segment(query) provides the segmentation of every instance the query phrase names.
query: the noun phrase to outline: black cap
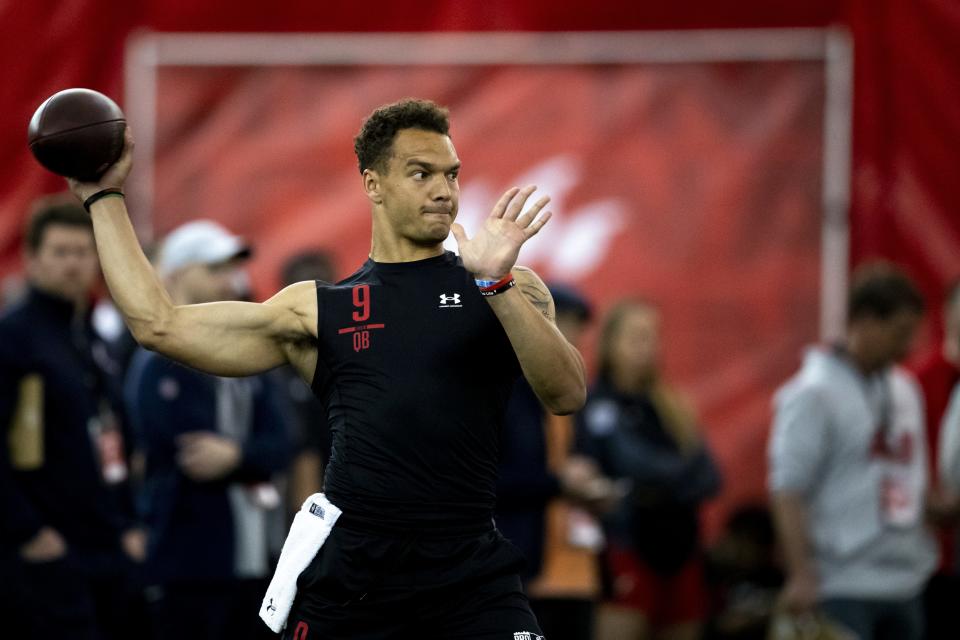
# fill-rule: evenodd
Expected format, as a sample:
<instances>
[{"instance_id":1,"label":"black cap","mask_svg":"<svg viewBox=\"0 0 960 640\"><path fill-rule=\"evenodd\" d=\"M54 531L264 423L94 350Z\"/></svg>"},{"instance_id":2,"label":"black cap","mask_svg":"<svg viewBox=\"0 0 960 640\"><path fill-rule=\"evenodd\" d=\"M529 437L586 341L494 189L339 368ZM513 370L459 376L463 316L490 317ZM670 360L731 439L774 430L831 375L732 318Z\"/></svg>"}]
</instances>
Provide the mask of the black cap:
<instances>
[{"instance_id":1,"label":"black cap","mask_svg":"<svg viewBox=\"0 0 960 640\"><path fill-rule=\"evenodd\" d=\"M583 321L588 321L592 315L592 309L588 301L575 289L572 286L558 283L553 283L548 286L554 301L555 306L557 313L574 313Z\"/></svg>"}]
</instances>

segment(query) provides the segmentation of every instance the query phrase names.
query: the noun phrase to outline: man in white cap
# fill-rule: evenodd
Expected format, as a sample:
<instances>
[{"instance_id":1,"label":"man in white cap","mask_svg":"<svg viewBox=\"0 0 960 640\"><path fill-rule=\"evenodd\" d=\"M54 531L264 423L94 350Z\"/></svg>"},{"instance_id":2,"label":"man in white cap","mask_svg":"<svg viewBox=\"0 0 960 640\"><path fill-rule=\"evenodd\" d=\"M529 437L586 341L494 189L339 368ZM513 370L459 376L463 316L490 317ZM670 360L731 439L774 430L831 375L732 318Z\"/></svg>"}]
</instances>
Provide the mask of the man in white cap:
<instances>
[{"instance_id":1,"label":"man in white cap","mask_svg":"<svg viewBox=\"0 0 960 640\"><path fill-rule=\"evenodd\" d=\"M243 239L232 234L216 222L209 220L196 220L185 224L172 231L163 242L157 261L157 271L166 282L168 291L177 304L190 304L239 299L244 295L245 274L241 268L244 261L252 255L252 250Z\"/></svg>"},{"instance_id":2,"label":"man in white cap","mask_svg":"<svg viewBox=\"0 0 960 640\"><path fill-rule=\"evenodd\" d=\"M146 460L143 506L148 529L147 569L159 638L249 639L267 636L267 630L255 617L271 566L267 538L269 512L279 504L279 495L270 482L271 476L285 468L290 453L285 424L274 393L264 378L218 378L181 366L156 353L140 350L133 358L127 377L125 393L129 412L140 436ZM162 244L156 265L174 304L195 304L240 299L247 291L242 265L252 252L246 242L214 222L200 219L173 230Z\"/></svg>"}]
</instances>

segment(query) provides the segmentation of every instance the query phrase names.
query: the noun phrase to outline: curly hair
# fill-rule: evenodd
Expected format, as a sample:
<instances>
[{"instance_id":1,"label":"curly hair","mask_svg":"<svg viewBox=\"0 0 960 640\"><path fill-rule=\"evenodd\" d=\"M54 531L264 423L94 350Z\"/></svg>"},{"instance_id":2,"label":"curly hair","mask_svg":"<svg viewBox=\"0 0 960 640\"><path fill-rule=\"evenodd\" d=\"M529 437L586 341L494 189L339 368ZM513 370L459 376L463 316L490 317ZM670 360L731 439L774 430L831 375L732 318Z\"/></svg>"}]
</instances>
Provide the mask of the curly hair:
<instances>
[{"instance_id":1,"label":"curly hair","mask_svg":"<svg viewBox=\"0 0 960 640\"><path fill-rule=\"evenodd\" d=\"M448 110L429 100L408 98L401 101L379 107L364 121L360 131L354 140L354 147L361 174L370 167L380 172L384 170L391 155L394 138L399 131L405 129L417 129L449 135L449 127Z\"/></svg>"}]
</instances>

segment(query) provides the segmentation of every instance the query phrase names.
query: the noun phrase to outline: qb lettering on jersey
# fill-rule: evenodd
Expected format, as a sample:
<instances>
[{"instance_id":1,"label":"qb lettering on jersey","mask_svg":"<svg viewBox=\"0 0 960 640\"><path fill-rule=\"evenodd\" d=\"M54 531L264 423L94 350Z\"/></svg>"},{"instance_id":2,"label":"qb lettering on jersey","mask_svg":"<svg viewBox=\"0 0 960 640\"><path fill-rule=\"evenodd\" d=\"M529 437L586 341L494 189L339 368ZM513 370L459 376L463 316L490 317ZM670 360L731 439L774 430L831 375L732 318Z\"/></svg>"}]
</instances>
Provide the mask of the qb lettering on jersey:
<instances>
[{"instance_id":1,"label":"qb lettering on jersey","mask_svg":"<svg viewBox=\"0 0 960 640\"><path fill-rule=\"evenodd\" d=\"M371 344L370 330L385 328L385 323L368 323L345 327L338 330L339 335L351 334L353 351L358 352L368 349ZM369 320L371 316L371 302L370 287L367 283L352 287L352 301L355 308L351 317L354 322L363 322Z\"/></svg>"}]
</instances>

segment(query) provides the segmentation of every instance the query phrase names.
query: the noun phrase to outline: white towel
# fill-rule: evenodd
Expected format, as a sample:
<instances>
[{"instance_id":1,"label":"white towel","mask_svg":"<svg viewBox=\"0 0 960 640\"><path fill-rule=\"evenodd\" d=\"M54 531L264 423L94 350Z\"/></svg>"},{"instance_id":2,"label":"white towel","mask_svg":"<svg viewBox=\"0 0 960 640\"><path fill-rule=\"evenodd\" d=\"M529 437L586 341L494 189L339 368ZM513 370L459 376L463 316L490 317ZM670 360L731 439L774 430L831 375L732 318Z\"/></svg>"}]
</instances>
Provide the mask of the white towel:
<instances>
[{"instance_id":1,"label":"white towel","mask_svg":"<svg viewBox=\"0 0 960 640\"><path fill-rule=\"evenodd\" d=\"M330 502L322 493L316 493L309 497L295 516L289 532L283 546L277 566L261 606L259 615L271 630L279 634L284 627L297 592L297 581L299 576L312 560L328 536L334 524L341 514L341 510Z\"/></svg>"}]
</instances>

